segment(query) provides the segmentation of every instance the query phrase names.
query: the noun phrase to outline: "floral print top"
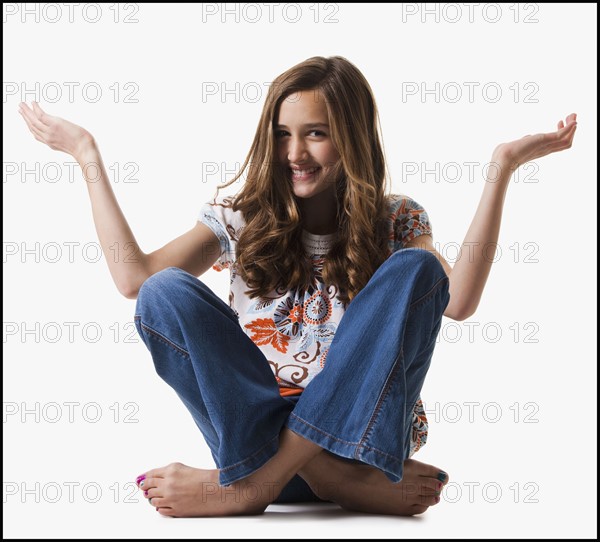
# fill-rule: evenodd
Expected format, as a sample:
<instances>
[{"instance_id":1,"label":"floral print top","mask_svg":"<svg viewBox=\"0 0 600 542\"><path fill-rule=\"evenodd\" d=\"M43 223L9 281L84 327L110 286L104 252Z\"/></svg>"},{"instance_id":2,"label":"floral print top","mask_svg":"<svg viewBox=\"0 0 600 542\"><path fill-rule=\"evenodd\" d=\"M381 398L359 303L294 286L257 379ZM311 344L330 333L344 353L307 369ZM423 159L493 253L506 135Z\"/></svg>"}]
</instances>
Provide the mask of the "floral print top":
<instances>
[{"instance_id":1,"label":"floral print top","mask_svg":"<svg viewBox=\"0 0 600 542\"><path fill-rule=\"evenodd\" d=\"M235 270L237 240L246 224L240 212L233 212L230 206L233 200L232 196L221 196L204 204L197 219L208 226L218 238L220 243L220 255L212 268L217 271L230 269L230 283L229 304L238 317L241 327L265 355L279 384L282 395L299 394L324 366L328 351L344 311L343 304L329 292L320 278L320 273L328 251L337 234L315 235L303 230L303 243L307 254L313 261L317 286L304 291L297 288L287 291L273 291L270 296L252 299L244 293L249 288ZM414 200L404 195L392 194L388 196L389 236L389 255L401 249L410 241L422 234L431 234L431 225L426 211ZM426 443L428 425L421 398L414 407L411 455Z\"/></svg>"}]
</instances>

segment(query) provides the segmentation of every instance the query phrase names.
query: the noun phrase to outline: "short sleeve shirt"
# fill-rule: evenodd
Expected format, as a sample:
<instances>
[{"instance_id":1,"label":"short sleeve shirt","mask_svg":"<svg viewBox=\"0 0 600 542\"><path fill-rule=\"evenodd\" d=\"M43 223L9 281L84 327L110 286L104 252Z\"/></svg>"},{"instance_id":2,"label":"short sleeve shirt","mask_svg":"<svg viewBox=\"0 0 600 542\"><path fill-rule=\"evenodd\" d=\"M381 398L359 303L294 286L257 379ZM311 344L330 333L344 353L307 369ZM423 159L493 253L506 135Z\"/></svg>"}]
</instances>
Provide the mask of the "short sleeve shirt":
<instances>
[{"instance_id":1,"label":"short sleeve shirt","mask_svg":"<svg viewBox=\"0 0 600 542\"><path fill-rule=\"evenodd\" d=\"M294 288L286 292L273 290L268 296L251 298L244 293L249 288L235 269L237 243L245 224L241 211L233 212L230 206L234 197L221 196L204 204L199 213L198 220L208 226L216 235L220 244L220 254L212 269L217 271L230 270L229 305L237 315L242 329L261 350L268 361L281 389L293 394L300 393L325 366L329 348L345 310L342 302L329 292L324 283L319 280L325 258L337 234L315 235L303 229L302 240L307 256L312 259L317 286L306 289ZM415 201L408 196L392 194L387 196L388 228L388 257L418 236L433 233L427 212ZM421 398L414 407L411 455L424 444L427 436L427 422Z\"/></svg>"}]
</instances>

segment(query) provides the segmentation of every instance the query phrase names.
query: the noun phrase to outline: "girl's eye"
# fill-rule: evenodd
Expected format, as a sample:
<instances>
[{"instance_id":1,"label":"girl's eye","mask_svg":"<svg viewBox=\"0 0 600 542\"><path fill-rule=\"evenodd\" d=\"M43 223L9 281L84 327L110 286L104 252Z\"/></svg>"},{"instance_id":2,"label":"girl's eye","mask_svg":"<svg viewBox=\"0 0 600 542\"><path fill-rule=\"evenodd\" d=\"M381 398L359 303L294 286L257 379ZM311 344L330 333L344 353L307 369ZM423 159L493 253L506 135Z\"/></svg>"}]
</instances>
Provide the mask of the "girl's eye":
<instances>
[{"instance_id":1,"label":"girl's eye","mask_svg":"<svg viewBox=\"0 0 600 542\"><path fill-rule=\"evenodd\" d=\"M288 131L283 130L279 130L274 133L276 138L280 138L289 135ZM315 134L314 135L313 137L319 137L327 135L323 132L319 130L310 130L309 135Z\"/></svg>"}]
</instances>

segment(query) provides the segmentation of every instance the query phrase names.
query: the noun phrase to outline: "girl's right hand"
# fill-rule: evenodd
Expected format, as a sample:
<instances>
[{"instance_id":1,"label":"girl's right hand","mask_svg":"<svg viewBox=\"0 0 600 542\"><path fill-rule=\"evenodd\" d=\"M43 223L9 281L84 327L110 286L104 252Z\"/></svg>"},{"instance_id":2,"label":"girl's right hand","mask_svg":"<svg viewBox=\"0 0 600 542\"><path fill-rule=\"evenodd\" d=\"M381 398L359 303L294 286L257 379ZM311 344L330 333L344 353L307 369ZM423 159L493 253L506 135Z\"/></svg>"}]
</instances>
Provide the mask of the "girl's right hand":
<instances>
[{"instance_id":1,"label":"girl's right hand","mask_svg":"<svg viewBox=\"0 0 600 542\"><path fill-rule=\"evenodd\" d=\"M21 102L19 106L19 112L25 120L29 129L37 140L48 145L51 149L65 152L72 156L77 160L84 153L87 148L94 145L94 138L88 131L81 127L61 118L49 115L43 111L36 102L32 102L33 106L30 110L26 103Z\"/></svg>"}]
</instances>

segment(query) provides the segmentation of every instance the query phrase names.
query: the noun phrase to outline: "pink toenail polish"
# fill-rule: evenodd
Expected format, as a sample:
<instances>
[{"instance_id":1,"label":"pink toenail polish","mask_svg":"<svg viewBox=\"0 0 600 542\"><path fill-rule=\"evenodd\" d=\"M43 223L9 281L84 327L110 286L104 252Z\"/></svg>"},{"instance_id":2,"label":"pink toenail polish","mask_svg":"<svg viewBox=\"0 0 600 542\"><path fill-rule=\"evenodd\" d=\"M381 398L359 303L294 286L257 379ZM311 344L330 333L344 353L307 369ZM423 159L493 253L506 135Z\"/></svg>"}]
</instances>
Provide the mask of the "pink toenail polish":
<instances>
[{"instance_id":1,"label":"pink toenail polish","mask_svg":"<svg viewBox=\"0 0 600 542\"><path fill-rule=\"evenodd\" d=\"M148 494L148 490L145 490L144 492L144 496L147 496Z\"/></svg>"},{"instance_id":2,"label":"pink toenail polish","mask_svg":"<svg viewBox=\"0 0 600 542\"><path fill-rule=\"evenodd\" d=\"M136 484L138 484L138 485L145 479L146 475L144 474L139 476L136 479Z\"/></svg>"}]
</instances>

